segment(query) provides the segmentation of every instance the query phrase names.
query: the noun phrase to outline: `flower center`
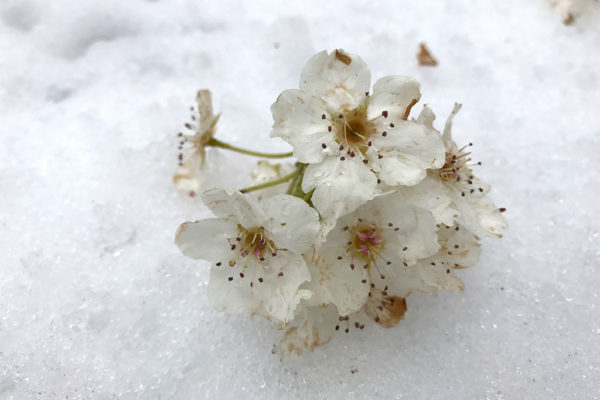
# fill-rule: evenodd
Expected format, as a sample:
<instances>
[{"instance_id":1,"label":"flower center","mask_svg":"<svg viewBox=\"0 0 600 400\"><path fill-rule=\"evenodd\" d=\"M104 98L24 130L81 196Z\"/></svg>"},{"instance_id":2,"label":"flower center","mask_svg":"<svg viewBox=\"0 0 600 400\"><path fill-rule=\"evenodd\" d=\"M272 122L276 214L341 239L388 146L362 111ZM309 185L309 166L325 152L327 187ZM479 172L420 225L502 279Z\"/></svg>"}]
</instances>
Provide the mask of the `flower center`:
<instances>
[{"instance_id":1,"label":"flower center","mask_svg":"<svg viewBox=\"0 0 600 400\"><path fill-rule=\"evenodd\" d=\"M461 196L464 197L468 194L477 193L482 193L485 189L475 186L473 172L471 167L475 164L471 163L470 152L465 149L473 145L470 143L455 151L457 152L446 152L446 158L444 166L439 170L435 172L443 182L450 184L455 188L461 192ZM475 165L481 165L480 161Z\"/></svg>"},{"instance_id":2,"label":"flower center","mask_svg":"<svg viewBox=\"0 0 600 400\"><path fill-rule=\"evenodd\" d=\"M374 124L366 118L366 107L362 106L353 110L343 112L334 120L335 128L335 139L342 150L345 148L349 151L353 150L365 154L369 146L369 140L376 132Z\"/></svg>"},{"instance_id":3,"label":"flower center","mask_svg":"<svg viewBox=\"0 0 600 400\"><path fill-rule=\"evenodd\" d=\"M446 158L444 166L439 170L439 175L441 179L445 181L449 181L453 180L460 181L461 175L465 174L469 174L473 171L468 167L468 162L472 160L469 158L470 152L463 152L464 147L455 154L450 152L446 152Z\"/></svg>"},{"instance_id":4,"label":"flower center","mask_svg":"<svg viewBox=\"0 0 600 400\"><path fill-rule=\"evenodd\" d=\"M276 256L275 247L274 243L266 237L263 227L248 229L238 225L239 233L235 240L235 242L231 241L231 250L235 252L237 256L229 262L229 266L234 266L240 258L244 259L244 268L248 268L248 263L251 258L255 258L259 261L264 261L266 255Z\"/></svg>"},{"instance_id":5,"label":"flower center","mask_svg":"<svg viewBox=\"0 0 600 400\"><path fill-rule=\"evenodd\" d=\"M383 243L382 238L376 226L369 226L363 223L350 228L351 241L348 244L346 251L351 254L355 258L363 259L368 266L371 262L375 262L383 249Z\"/></svg>"}]
</instances>

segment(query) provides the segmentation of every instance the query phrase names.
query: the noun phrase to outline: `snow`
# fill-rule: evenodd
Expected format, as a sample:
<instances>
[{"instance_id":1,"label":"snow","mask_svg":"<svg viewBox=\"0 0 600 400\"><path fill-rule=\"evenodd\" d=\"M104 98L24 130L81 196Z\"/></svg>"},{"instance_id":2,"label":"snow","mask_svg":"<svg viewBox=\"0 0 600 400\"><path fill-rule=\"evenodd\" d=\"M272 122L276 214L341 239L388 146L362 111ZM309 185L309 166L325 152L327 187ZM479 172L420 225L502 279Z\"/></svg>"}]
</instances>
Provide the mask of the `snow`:
<instances>
[{"instance_id":1,"label":"snow","mask_svg":"<svg viewBox=\"0 0 600 400\"><path fill-rule=\"evenodd\" d=\"M597 158L600 147L600 28L598 6L565 27L561 15L544 0L490 2L454 1L331 3L315 1L294 2L122 1L78 1L4 0L0 5L0 254L0 399L129 399L430 398L600 398L600 301L598 283L600 260L600 212ZM225 316L207 307L208 265L184 258L173 244L174 232L180 222L208 217L209 212L198 200L179 195L171 182L177 155L175 135L185 121L198 88L211 88L220 117L217 136L232 143L269 151L288 151L286 143L269 139L270 105L282 90L296 86L302 65L315 52L339 47L361 55L371 68L373 79L389 74L412 75L422 83L422 100L437 113L439 128L456 100L464 105L452 129L457 141L474 142L475 157L484 161L478 175L493 185L491 196L499 207L506 207L510 228L501 240L486 239L478 266L461 272L466 291L409 297L406 318L393 329L374 328L336 337L330 344L292 362L282 362L273 348L283 334L262 318ZM214 179L220 184L241 186L254 160L238 155L210 152ZM440 66L419 67L416 58L419 42L425 42Z\"/></svg>"}]
</instances>

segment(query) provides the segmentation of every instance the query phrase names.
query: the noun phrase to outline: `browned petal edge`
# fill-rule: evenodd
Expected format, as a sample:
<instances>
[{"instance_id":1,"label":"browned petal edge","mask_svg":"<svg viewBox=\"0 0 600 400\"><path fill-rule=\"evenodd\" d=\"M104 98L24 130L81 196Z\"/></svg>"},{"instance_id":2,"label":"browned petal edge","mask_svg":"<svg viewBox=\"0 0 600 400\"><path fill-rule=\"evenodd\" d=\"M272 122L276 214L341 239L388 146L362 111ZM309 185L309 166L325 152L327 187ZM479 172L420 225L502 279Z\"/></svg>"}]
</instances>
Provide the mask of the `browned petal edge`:
<instances>
[{"instance_id":1,"label":"browned petal edge","mask_svg":"<svg viewBox=\"0 0 600 400\"><path fill-rule=\"evenodd\" d=\"M394 326L401 320L402 320L407 310L406 299L394 296L390 296L390 302L384 306L385 310L386 310L385 314L381 315L378 321L376 321L378 324L386 328L390 328Z\"/></svg>"},{"instance_id":2,"label":"browned petal edge","mask_svg":"<svg viewBox=\"0 0 600 400\"><path fill-rule=\"evenodd\" d=\"M262 314L259 312L251 312L250 316L253 318L257 316L264 318L270 322L276 325L277 329L279 330L283 330L290 323L288 322L276 321L271 318L272 317L267 314Z\"/></svg>"},{"instance_id":3,"label":"browned petal edge","mask_svg":"<svg viewBox=\"0 0 600 400\"><path fill-rule=\"evenodd\" d=\"M180 235L186 230L188 225L192 223L190 222L183 222L177 229L175 235L175 241L177 241L178 240Z\"/></svg>"},{"instance_id":4,"label":"browned petal edge","mask_svg":"<svg viewBox=\"0 0 600 400\"><path fill-rule=\"evenodd\" d=\"M455 264L453 267L453 269L465 269L470 267L468 266L461 265L459 264Z\"/></svg>"},{"instance_id":5,"label":"browned petal edge","mask_svg":"<svg viewBox=\"0 0 600 400\"><path fill-rule=\"evenodd\" d=\"M419 51L417 55L417 59L420 66L436 66L438 65L438 61L433 57L428 49L425 44L426 43L420 43L419 46Z\"/></svg>"},{"instance_id":6,"label":"browned petal edge","mask_svg":"<svg viewBox=\"0 0 600 400\"><path fill-rule=\"evenodd\" d=\"M336 49L335 52L335 58L341 62L347 65L350 65L352 61L351 57L344 53L343 50Z\"/></svg>"},{"instance_id":7,"label":"browned petal edge","mask_svg":"<svg viewBox=\"0 0 600 400\"><path fill-rule=\"evenodd\" d=\"M173 177L173 182L176 184L178 184L180 180L190 179L194 179L193 178L192 174L188 173L176 173Z\"/></svg>"},{"instance_id":8,"label":"browned petal edge","mask_svg":"<svg viewBox=\"0 0 600 400\"><path fill-rule=\"evenodd\" d=\"M306 350L310 352L314 351L315 348L326 344L331 341L332 337L327 338L326 340L320 340L318 330L314 325L312 328L312 340L309 340L308 336L304 338L304 341L301 346L298 346L292 342L288 343L285 350L289 354L301 355ZM297 331L298 327L290 327L286 332L284 336L281 341L283 343L288 336L293 335Z\"/></svg>"},{"instance_id":9,"label":"browned petal edge","mask_svg":"<svg viewBox=\"0 0 600 400\"><path fill-rule=\"evenodd\" d=\"M303 353L304 349L295 345L294 343L288 343L286 351L290 354L300 355ZM290 335L294 334L296 332L297 328L298 327L293 327L289 329L288 329L285 334L282 340L282 342ZM305 348L308 344L308 341L309 340L305 339Z\"/></svg>"},{"instance_id":10,"label":"browned petal edge","mask_svg":"<svg viewBox=\"0 0 600 400\"><path fill-rule=\"evenodd\" d=\"M402 118L403 120L407 120L413 106L420 100L420 95L419 98L413 99L409 105L408 105Z\"/></svg>"}]
</instances>

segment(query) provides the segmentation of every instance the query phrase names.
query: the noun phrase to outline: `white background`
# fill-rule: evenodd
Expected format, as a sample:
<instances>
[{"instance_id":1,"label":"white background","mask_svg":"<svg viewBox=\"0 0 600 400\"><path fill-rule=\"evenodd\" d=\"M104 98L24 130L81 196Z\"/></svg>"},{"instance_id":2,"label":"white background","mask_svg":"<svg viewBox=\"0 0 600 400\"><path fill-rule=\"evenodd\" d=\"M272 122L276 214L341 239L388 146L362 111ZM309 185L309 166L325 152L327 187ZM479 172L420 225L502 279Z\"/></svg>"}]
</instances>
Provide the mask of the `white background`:
<instances>
[{"instance_id":1,"label":"white background","mask_svg":"<svg viewBox=\"0 0 600 400\"><path fill-rule=\"evenodd\" d=\"M0 11L0 399L247 399L310 398L503 399L598 398L600 394L599 222L600 84L600 13L584 15L568 28L545 0L370 2L360 5L315 1L289 2L115 1L59 1L3 0ZM269 139L270 105L282 90L297 86L301 66L317 51L339 47L364 57L375 79L388 74L410 75L421 81L423 96L413 113L428 103L437 114L440 128L455 101L464 103L453 129L458 143L473 142L474 159L484 161L476 174L493 185L491 196L499 207L506 207L510 227L502 240L485 239L479 265L459 273L465 284L465 294L411 295L405 319L393 329L374 328L336 337L330 344L294 362L284 363L272 351L283 333L261 318L223 316L207 307L208 265L183 258L171 241L179 223L210 215L200 201L177 194L170 180L178 158L176 134L186 120L198 88L210 88L222 117L218 129L220 139L266 151L287 151L287 144ZM242 186L254 160L241 156L212 152L211 163L215 180L224 185ZM418 67L415 55L421 40L441 62L437 68Z\"/></svg>"}]
</instances>

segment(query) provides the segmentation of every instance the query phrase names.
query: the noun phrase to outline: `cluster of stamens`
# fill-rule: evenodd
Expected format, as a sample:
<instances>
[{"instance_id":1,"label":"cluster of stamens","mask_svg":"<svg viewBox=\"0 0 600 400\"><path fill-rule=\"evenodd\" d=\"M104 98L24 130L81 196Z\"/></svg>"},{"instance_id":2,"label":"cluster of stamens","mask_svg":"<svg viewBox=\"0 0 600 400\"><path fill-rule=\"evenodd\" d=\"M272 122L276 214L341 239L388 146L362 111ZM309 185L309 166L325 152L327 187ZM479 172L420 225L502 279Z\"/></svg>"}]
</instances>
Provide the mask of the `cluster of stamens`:
<instances>
[{"instance_id":1,"label":"cluster of stamens","mask_svg":"<svg viewBox=\"0 0 600 400\"><path fill-rule=\"evenodd\" d=\"M389 112L383 111L381 115L372 120L367 119L367 115L368 93L367 98L362 105L355 109L351 110L345 110L337 115L333 115L329 117L325 114L320 115L322 120L328 119L331 123L328 127L328 131L333 133L336 142L338 146L337 150L346 153L339 157L342 162L348 157L350 158L361 157L364 164L368 164L369 160L365 156L368 150L372 145L371 138L377 134L374 121L379 118L387 118ZM323 143L321 145L323 149L327 148L327 144ZM380 133L383 137L387 136L387 132ZM393 123L389 127L395 127ZM377 156L381 159L383 155Z\"/></svg>"},{"instance_id":2,"label":"cluster of stamens","mask_svg":"<svg viewBox=\"0 0 600 400\"><path fill-rule=\"evenodd\" d=\"M245 278L244 272L248 267L251 260L255 260L259 262L264 262L267 257L273 257L277 256L275 245L266 235L262 227L250 229L246 229L238 225L239 232L237 236L229 239L230 249L233 254L233 258L227 262L230 268L238 266L243 267L239 273L239 278ZM259 276L257 280L259 284L264 281L263 277ZM224 263L220 261L216 263L216 267L221 267ZM233 275L227 278L231 281L235 280ZM283 276L283 272L279 272L279 276ZM255 282L250 282L252 288Z\"/></svg>"},{"instance_id":3,"label":"cluster of stamens","mask_svg":"<svg viewBox=\"0 0 600 400\"><path fill-rule=\"evenodd\" d=\"M192 122L185 123L184 126L188 131L191 131L191 134L185 134L182 132L178 132L177 137L179 138L178 149L179 151L178 156L178 160L179 166L183 166L183 148L185 144L189 141L195 145L195 142L197 142L196 134L197 132L195 109L192 105L190 108L191 113L190 117Z\"/></svg>"},{"instance_id":4,"label":"cluster of stamens","mask_svg":"<svg viewBox=\"0 0 600 400\"><path fill-rule=\"evenodd\" d=\"M352 271L356 268L362 268L365 272L361 283L367 283L366 274L371 272L372 265L378 273L381 279L385 279L385 275L383 272L383 263L387 266L392 265L392 261L387 258L384 253L385 245L382 233L384 229L388 229L394 232L398 232L401 229L390 222L386 225L381 227L375 224L371 224L358 217L357 222L353 227L345 226L341 229L349 234L348 240L345 247L345 255L340 255L336 257L340 261L349 256L349 267ZM407 251L408 247L403 247L402 251ZM403 265L407 266L405 261Z\"/></svg>"},{"instance_id":5,"label":"cluster of stamens","mask_svg":"<svg viewBox=\"0 0 600 400\"><path fill-rule=\"evenodd\" d=\"M436 171L441 180L445 182L451 183L461 191L461 196L464 197L468 194L472 194L476 192L482 193L485 189L473 186L474 175L472 173L472 165L481 165L481 162L471 163L470 152L466 151L467 147L473 146L471 142L454 153L446 152L446 158L444 166L440 170Z\"/></svg>"},{"instance_id":6,"label":"cluster of stamens","mask_svg":"<svg viewBox=\"0 0 600 400\"><path fill-rule=\"evenodd\" d=\"M366 111L361 108L341 113L333 119L336 142L343 148L347 148L347 153L350 157L354 157L358 153L364 155L367 151L371 144L370 138L376 133L375 125L366 118Z\"/></svg>"}]
</instances>

